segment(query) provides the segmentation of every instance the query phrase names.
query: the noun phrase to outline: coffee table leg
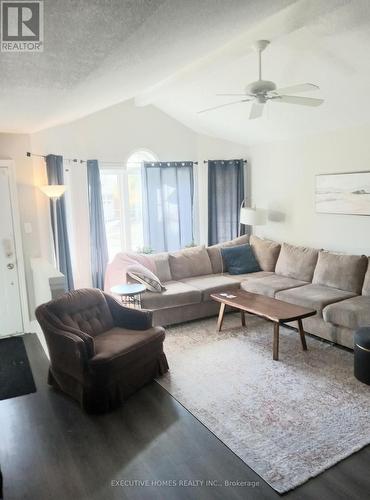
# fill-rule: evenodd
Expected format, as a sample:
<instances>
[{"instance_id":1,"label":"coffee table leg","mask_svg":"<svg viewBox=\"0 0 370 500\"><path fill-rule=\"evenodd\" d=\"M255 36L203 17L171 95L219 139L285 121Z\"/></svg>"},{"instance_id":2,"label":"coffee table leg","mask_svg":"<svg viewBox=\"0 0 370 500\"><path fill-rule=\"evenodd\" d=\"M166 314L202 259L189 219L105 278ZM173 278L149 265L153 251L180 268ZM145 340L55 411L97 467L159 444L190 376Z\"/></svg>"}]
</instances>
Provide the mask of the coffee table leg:
<instances>
[{"instance_id":1,"label":"coffee table leg","mask_svg":"<svg viewBox=\"0 0 370 500\"><path fill-rule=\"evenodd\" d=\"M300 319L298 319L298 328L302 345L303 350L305 351L307 350L307 346L305 336L305 332L303 328L302 320Z\"/></svg>"},{"instance_id":2,"label":"coffee table leg","mask_svg":"<svg viewBox=\"0 0 370 500\"><path fill-rule=\"evenodd\" d=\"M222 326L223 322L225 309L226 305L225 303L221 303L219 313L217 325L217 331L221 331Z\"/></svg>"},{"instance_id":3,"label":"coffee table leg","mask_svg":"<svg viewBox=\"0 0 370 500\"><path fill-rule=\"evenodd\" d=\"M246 326L245 313L243 310L240 311L241 315L241 323L244 328Z\"/></svg>"},{"instance_id":4,"label":"coffee table leg","mask_svg":"<svg viewBox=\"0 0 370 500\"><path fill-rule=\"evenodd\" d=\"M273 360L278 360L279 358L279 323L274 323L274 328L273 347Z\"/></svg>"}]
</instances>

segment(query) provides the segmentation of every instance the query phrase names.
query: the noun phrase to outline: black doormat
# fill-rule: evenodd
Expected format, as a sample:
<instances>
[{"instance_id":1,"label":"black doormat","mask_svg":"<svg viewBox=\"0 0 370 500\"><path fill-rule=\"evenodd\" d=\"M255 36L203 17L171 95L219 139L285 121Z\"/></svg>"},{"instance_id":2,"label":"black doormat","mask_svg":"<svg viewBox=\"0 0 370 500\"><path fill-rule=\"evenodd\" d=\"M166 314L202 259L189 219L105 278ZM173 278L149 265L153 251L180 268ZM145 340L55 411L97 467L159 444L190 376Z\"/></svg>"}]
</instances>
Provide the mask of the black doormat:
<instances>
[{"instance_id":1,"label":"black doormat","mask_svg":"<svg viewBox=\"0 0 370 500\"><path fill-rule=\"evenodd\" d=\"M26 351L22 337L12 337L0 340L0 400L16 397L31 393L37 391Z\"/></svg>"}]
</instances>

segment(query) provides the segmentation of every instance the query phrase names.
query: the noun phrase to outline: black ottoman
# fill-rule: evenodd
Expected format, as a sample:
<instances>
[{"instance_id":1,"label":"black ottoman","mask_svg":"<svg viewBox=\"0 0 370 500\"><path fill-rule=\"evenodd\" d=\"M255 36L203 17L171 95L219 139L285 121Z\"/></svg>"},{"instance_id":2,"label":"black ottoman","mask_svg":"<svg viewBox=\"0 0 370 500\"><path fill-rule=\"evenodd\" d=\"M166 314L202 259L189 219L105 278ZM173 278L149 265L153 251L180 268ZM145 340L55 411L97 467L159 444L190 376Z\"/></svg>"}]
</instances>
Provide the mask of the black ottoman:
<instances>
[{"instance_id":1,"label":"black ottoman","mask_svg":"<svg viewBox=\"0 0 370 500\"><path fill-rule=\"evenodd\" d=\"M366 384L370 385L370 327L362 327L355 332L354 339L354 374L357 379L362 382Z\"/></svg>"}]
</instances>

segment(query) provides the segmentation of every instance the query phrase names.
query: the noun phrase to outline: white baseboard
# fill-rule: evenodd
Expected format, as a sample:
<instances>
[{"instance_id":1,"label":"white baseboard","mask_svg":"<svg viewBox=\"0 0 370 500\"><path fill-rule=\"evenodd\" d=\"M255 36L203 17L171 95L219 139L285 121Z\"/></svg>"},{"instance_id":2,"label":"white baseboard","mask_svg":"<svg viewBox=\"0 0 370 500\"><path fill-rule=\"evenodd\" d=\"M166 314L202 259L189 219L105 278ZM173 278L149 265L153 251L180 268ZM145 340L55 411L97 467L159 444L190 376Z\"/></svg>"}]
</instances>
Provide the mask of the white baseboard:
<instances>
[{"instance_id":1,"label":"white baseboard","mask_svg":"<svg viewBox=\"0 0 370 500\"><path fill-rule=\"evenodd\" d=\"M31 333L36 333L43 348L48 358L49 358L49 355L45 338L41 328L37 320L33 320L29 322L28 332Z\"/></svg>"}]
</instances>

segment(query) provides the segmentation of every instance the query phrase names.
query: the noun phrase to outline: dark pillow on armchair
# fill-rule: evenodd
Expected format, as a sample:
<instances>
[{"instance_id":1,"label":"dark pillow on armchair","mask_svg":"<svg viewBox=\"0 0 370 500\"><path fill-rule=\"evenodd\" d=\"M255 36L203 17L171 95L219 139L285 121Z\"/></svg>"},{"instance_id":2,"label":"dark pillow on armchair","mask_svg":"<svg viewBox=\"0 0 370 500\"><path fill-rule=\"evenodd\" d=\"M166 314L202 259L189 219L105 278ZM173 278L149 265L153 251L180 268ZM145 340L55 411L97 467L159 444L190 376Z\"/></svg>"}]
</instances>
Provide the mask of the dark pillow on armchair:
<instances>
[{"instance_id":1,"label":"dark pillow on armchair","mask_svg":"<svg viewBox=\"0 0 370 500\"><path fill-rule=\"evenodd\" d=\"M225 247L221 248L221 252L224 262L226 271L227 269L230 274L242 274L256 272L261 270L251 247L249 244L242 245L231 247Z\"/></svg>"}]
</instances>

